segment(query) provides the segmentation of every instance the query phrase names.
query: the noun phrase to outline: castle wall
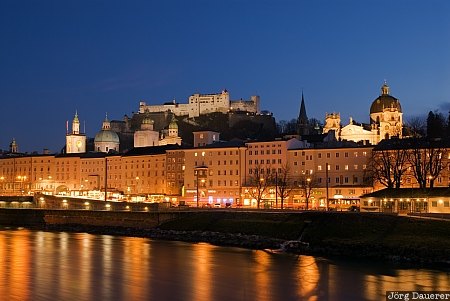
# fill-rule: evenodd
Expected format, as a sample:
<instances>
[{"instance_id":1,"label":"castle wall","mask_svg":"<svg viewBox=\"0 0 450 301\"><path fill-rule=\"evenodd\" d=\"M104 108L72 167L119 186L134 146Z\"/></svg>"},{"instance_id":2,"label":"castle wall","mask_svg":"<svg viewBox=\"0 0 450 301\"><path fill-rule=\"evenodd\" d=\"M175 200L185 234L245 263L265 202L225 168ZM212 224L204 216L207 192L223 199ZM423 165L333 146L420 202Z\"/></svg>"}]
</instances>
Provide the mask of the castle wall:
<instances>
[{"instance_id":1,"label":"castle wall","mask_svg":"<svg viewBox=\"0 0 450 301\"><path fill-rule=\"evenodd\" d=\"M147 105L145 102L141 101L139 105L139 113L144 113L147 111L151 113L160 112L165 112L169 111L174 113L177 116L182 116L197 117L203 114L205 114L217 112L226 113L230 110L234 110L245 111L255 113L260 113L260 100L259 96L251 96L250 101L242 100L234 101L230 101L229 95L228 91L225 90L220 93L214 94L199 94L197 93L190 96L187 104L168 103L161 105Z\"/></svg>"}]
</instances>

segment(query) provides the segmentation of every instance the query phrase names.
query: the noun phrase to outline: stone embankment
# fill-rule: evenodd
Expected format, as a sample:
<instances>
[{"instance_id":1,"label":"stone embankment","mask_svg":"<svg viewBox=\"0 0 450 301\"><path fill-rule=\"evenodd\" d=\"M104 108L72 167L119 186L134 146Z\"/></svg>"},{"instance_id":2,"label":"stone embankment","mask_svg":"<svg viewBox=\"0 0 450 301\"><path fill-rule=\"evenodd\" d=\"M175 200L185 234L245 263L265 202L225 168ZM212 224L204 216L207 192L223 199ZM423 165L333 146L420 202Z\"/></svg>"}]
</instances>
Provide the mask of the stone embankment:
<instances>
[{"instance_id":1,"label":"stone embankment","mask_svg":"<svg viewBox=\"0 0 450 301\"><path fill-rule=\"evenodd\" d=\"M53 231L67 231L86 232L96 234L119 235L192 242L203 242L225 246L232 246L273 251L283 251L298 254L347 257L371 260L410 263L416 265L429 265L450 266L450 222L445 220L421 219L401 216L381 214L367 214L348 212L281 212L206 210L143 212L117 212L68 210L0 209L0 225L20 226Z\"/></svg>"}]
</instances>

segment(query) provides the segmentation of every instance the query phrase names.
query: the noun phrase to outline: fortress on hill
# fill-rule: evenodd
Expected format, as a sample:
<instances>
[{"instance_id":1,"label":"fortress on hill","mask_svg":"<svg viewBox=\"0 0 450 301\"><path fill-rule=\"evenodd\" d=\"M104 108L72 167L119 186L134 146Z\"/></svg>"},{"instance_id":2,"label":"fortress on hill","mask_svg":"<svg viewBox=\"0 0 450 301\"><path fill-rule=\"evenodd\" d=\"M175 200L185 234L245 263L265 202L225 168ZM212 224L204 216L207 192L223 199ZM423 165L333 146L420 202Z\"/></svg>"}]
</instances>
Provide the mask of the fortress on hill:
<instances>
[{"instance_id":1,"label":"fortress on hill","mask_svg":"<svg viewBox=\"0 0 450 301\"><path fill-rule=\"evenodd\" d=\"M139 113L143 114L146 112L154 113L159 112L171 112L177 116L182 116L197 117L201 115L216 112L226 113L232 111L238 112L240 111L260 114L260 96L251 96L250 100L230 100L230 96L228 90L224 90L220 93L214 94L194 94L190 96L187 104L176 103L176 101L165 103L161 105L148 105L143 101L140 102L139 109Z\"/></svg>"}]
</instances>

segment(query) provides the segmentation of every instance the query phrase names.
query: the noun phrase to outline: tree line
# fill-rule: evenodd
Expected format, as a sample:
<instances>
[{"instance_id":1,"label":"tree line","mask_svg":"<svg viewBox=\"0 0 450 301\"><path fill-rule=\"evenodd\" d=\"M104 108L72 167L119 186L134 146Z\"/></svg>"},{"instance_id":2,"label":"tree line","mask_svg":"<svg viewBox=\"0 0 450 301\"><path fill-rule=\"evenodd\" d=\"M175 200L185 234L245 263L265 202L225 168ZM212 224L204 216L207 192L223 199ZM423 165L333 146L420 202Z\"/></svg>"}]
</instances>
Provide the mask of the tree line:
<instances>
[{"instance_id":1,"label":"tree line","mask_svg":"<svg viewBox=\"0 0 450 301\"><path fill-rule=\"evenodd\" d=\"M371 159L369 164L373 179L382 185L388 188L400 188L404 186L406 177L413 177L416 181L419 188L433 188L436 180L440 176L442 171L448 169L448 156L449 140L432 139L426 138L415 138L399 139L383 140L373 149Z\"/></svg>"},{"instance_id":2,"label":"tree line","mask_svg":"<svg viewBox=\"0 0 450 301\"><path fill-rule=\"evenodd\" d=\"M313 189L318 186L316 178L307 171L297 176L293 177L290 171L290 167L287 163L277 170L269 168L265 168L257 164L252 170L244 185L247 189L247 192L249 196L256 200L259 209L267 194L275 194L275 208L279 207L283 210L286 199L291 196L293 191L295 190L301 193L305 201L305 207L309 208L309 202Z\"/></svg>"}]
</instances>

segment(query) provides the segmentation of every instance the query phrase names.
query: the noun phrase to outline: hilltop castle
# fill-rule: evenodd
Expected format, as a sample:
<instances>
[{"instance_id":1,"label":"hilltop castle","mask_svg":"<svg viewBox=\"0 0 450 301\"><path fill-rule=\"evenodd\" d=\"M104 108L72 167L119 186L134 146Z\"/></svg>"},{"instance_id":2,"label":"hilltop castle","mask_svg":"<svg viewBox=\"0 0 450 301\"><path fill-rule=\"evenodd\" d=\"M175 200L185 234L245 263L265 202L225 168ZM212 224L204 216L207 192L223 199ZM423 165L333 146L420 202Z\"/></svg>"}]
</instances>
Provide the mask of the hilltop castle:
<instances>
[{"instance_id":1,"label":"hilltop castle","mask_svg":"<svg viewBox=\"0 0 450 301\"><path fill-rule=\"evenodd\" d=\"M87 139L85 134L80 132L80 123L77 111L72 122L72 131L69 133L69 124L67 121L66 130L66 153L84 153L90 150L98 152L120 152L134 148L175 144L181 145L183 139L179 136L178 125L176 116L192 118L207 114L218 112L222 113L237 112L247 112L256 115L260 113L260 100L259 96L251 96L250 100L242 100L230 101L229 91L225 90L220 93L214 94L194 94L190 96L188 104L168 103L161 105L148 105L144 102L139 102L139 112L134 114L132 118L125 116L123 121L111 121L106 117L102 124L102 128L96 135L92 145Z\"/></svg>"},{"instance_id":2,"label":"hilltop castle","mask_svg":"<svg viewBox=\"0 0 450 301\"><path fill-rule=\"evenodd\" d=\"M151 112L171 112L177 116L182 116L197 117L201 115L216 112L226 113L230 111L241 111L260 114L260 96L251 96L251 100L230 100L230 96L228 90L224 90L220 93L214 94L194 94L190 96L187 104L176 103L176 101L165 103L161 105L148 105L143 101L140 102L139 109L139 113L144 114L146 111Z\"/></svg>"}]
</instances>

